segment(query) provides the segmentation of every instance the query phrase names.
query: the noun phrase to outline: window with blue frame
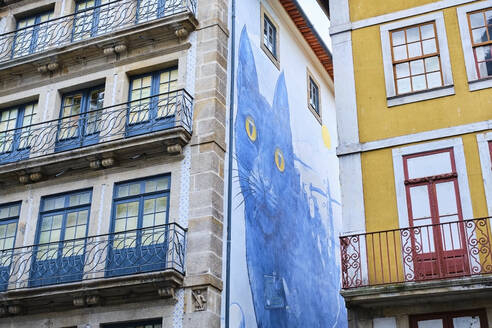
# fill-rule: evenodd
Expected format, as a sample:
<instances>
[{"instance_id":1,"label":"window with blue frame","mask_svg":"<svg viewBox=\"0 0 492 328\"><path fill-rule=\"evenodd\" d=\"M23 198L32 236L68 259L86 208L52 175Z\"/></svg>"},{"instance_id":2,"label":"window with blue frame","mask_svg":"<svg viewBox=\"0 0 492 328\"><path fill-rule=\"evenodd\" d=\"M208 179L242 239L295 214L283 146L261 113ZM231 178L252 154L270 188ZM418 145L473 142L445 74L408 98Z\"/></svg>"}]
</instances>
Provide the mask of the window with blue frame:
<instances>
[{"instance_id":1,"label":"window with blue frame","mask_svg":"<svg viewBox=\"0 0 492 328\"><path fill-rule=\"evenodd\" d=\"M12 58L23 56L41 51L48 47L50 39L50 29L54 28L45 22L49 21L53 16L53 11L46 12L22 18L18 20L12 53Z\"/></svg>"},{"instance_id":2,"label":"window with blue frame","mask_svg":"<svg viewBox=\"0 0 492 328\"><path fill-rule=\"evenodd\" d=\"M4 291L7 289L10 275L10 266L12 261L13 249L15 244L15 240L21 204L19 203L14 203L16 204L0 205L0 291Z\"/></svg>"},{"instance_id":3,"label":"window with blue frame","mask_svg":"<svg viewBox=\"0 0 492 328\"><path fill-rule=\"evenodd\" d=\"M120 323L110 324L105 324L100 326L103 328L162 328L162 319L153 319L155 320L151 320L132 322Z\"/></svg>"},{"instance_id":4,"label":"window with blue frame","mask_svg":"<svg viewBox=\"0 0 492 328\"><path fill-rule=\"evenodd\" d=\"M319 96L319 88L317 84L313 79L312 77L309 77L309 106L319 115L320 115Z\"/></svg>"},{"instance_id":5,"label":"window with blue frame","mask_svg":"<svg viewBox=\"0 0 492 328\"><path fill-rule=\"evenodd\" d=\"M169 193L170 177L166 175L134 181L120 183L115 186L112 215L111 236L107 267L107 275L112 276L160 270L166 268L167 252L167 230L169 203Z\"/></svg>"},{"instance_id":6,"label":"window with blue frame","mask_svg":"<svg viewBox=\"0 0 492 328\"><path fill-rule=\"evenodd\" d=\"M77 281L82 280L85 258L85 247L92 194L92 190L84 190L61 195L43 197L41 201L41 208L36 237L36 247L34 248L33 261L30 274L30 287Z\"/></svg>"},{"instance_id":7,"label":"window with blue frame","mask_svg":"<svg viewBox=\"0 0 492 328\"><path fill-rule=\"evenodd\" d=\"M112 19L114 19L115 12L113 12L114 7L109 4L111 0L82 0L76 2L76 5L72 40L77 41L87 39L110 31L115 26L112 26Z\"/></svg>"},{"instance_id":8,"label":"window with blue frame","mask_svg":"<svg viewBox=\"0 0 492 328\"><path fill-rule=\"evenodd\" d=\"M101 118L104 98L104 86L97 87L69 93L63 96L56 147L56 151L61 151L96 144L99 140L99 135L101 122Z\"/></svg>"},{"instance_id":9,"label":"window with blue frame","mask_svg":"<svg viewBox=\"0 0 492 328\"><path fill-rule=\"evenodd\" d=\"M4 163L16 161L28 158L29 156L30 138L31 125L35 114L37 110L37 103L29 103L2 110L0 110L0 163Z\"/></svg>"},{"instance_id":10,"label":"window with blue frame","mask_svg":"<svg viewBox=\"0 0 492 328\"><path fill-rule=\"evenodd\" d=\"M161 71L149 73L133 77L130 82L130 99L128 116L127 135L136 135L160 130L171 127L174 124L177 98L178 67L175 67Z\"/></svg>"}]
</instances>

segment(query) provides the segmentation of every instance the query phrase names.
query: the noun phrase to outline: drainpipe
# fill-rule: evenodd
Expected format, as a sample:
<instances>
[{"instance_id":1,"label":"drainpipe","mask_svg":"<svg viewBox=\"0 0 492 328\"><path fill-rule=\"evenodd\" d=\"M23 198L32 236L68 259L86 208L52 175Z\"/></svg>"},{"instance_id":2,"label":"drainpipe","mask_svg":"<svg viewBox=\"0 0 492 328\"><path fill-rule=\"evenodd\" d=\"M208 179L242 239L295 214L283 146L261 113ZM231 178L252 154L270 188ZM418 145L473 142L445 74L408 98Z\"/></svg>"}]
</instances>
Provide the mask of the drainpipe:
<instances>
[{"instance_id":1,"label":"drainpipe","mask_svg":"<svg viewBox=\"0 0 492 328\"><path fill-rule=\"evenodd\" d=\"M225 328L229 328L230 314L229 310L230 306L230 272L231 266L230 262L231 258L231 232L232 210L232 175L233 153L233 137L234 129L233 120L234 114L235 92L235 44L236 0L231 0L231 57L230 96L229 124L228 157L228 171L227 204L227 220L226 255L225 300Z\"/></svg>"}]
</instances>

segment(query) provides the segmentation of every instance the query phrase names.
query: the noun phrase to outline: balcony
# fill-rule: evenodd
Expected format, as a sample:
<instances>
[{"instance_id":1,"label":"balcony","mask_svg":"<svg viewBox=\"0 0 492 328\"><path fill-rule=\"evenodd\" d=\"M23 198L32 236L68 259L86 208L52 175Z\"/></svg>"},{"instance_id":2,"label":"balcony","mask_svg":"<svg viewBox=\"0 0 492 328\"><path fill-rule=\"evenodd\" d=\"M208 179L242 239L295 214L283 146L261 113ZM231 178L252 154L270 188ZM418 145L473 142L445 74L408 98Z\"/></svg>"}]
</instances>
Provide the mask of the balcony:
<instances>
[{"instance_id":1,"label":"balcony","mask_svg":"<svg viewBox=\"0 0 492 328\"><path fill-rule=\"evenodd\" d=\"M424 290L432 297L449 297L453 294L458 294L465 288L469 295L476 295L472 292L489 292L492 281L492 270L491 217L475 219L368 233L345 236L340 237L342 276L342 294L348 303L371 302L381 302L385 299L393 301L399 298L421 297Z\"/></svg>"},{"instance_id":2,"label":"balcony","mask_svg":"<svg viewBox=\"0 0 492 328\"><path fill-rule=\"evenodd\" d=\"M56 61L62 59L64 53L79 50L85 57L92 52L85 48L93 46L95 50L106 47L107 43L114 44L121 43L136 46L142 42L142 36L135 36L135 32L147 33L149 39L156 40L166 38L168 34L179 37L194 29L197 24L194 18L196 7L196 0L166 0L158 1L116 0L97 6L88 8L69 15L49 20L12 31L0 35L0 69L4 69L33 61L40 61L56 54ZM126 49L127 48L111 48L117 53Z\"/></svg>"},{"instance_id":3,"label":"balcony","mask_svg":"<svg viewBox=\"0 0 492 328\"><path fill-rule=\"evenodd\" d=\"M127 301L131 298L139 299L170 298L174 297L174 289L182 285L184 274L186 230L175 223L89 237L35 245L0 251L0 294L2 301L0 308L0 316L7 316L25 313L37 313L47 310L51 311L55 308L71 308Z\"/></svg>"},{"instance_id":4,"label":"balcony","mask_svg":"<svg viewBox=\"0 0 492 328\"><path fill-rule=\"evenodd\" d=\"M89 168L96 169L111 167L117 163L135 159L143 156L148 157L164 153L173 155L180 154L182 147L189 142L192 132L193 98L183 89L182 89L133 101L54 120L5 131L0 133L0 180L5 185L17 180L22 183L36 182L51 176L57 176L68 169L77 170Z\"/></svg>"}]
</instances>

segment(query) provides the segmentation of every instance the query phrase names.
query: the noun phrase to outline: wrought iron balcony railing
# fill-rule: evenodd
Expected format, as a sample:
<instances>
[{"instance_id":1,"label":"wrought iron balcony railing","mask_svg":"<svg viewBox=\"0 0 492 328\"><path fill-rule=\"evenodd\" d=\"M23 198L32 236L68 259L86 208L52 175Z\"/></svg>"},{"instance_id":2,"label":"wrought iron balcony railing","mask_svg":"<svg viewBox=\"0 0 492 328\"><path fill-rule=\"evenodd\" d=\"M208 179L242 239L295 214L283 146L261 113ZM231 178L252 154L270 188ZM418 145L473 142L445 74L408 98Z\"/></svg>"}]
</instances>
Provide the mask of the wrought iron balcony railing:
<instances>
[{"instance_id":1,"label":"wrought iron balcony railing","mask_svg":"<svg viewBox=\"0 0 492 328\"><path fill-rule=\"evenodd\" d=\"M121 104L61 118L55 120L29 125L23 127L0 132L0 164L10 163L26 159L97 144L136 136L178 127L184 128L188 133L192 134L192 121L193 99L185 89L174 91Z\"/></svg>"},{"instance_id":2,"label":"wrought iron balcony railing","mask_svg":"<svg viewBox=\"0 0 492 328\"><path fill-rule=\"evenodd\" d=\"M175 223L109 234L42 244L0 251L0 291L11 290L82 281L92 279L100 279L118 276L133 275L141 273L170 270L184 274L186 230Z\"/></svg>"},{"instance_id":3,"label":"wrought iron balcony railing","mask_svg":"<svg viewBox=\"0 0 492 328\"><path fill-rule=\"evenodd\" d=\"M341 248L342 282L342 287L346 289L359 287L443 279L480 275L492 273L492 262L491 217L429 225L345 236L340 237Z\"/></svg>"},{"instance_id":4,"label":"wrought iron balcony railing","mask_svg":"<svg viewBox=\"0 0 492 328\"><path fill-rule=\"evenodd\" d=\"M85 8L73 14L34 24L0 35L0 62L4 62L12 59L26 56L105 34L110 33L153 20L180 13L186 12L195 13L196 5L196 0L147 0L143 1L133 0L117 0L113 1L102 1L102 5Z\"/></svg>"}]
</instances>

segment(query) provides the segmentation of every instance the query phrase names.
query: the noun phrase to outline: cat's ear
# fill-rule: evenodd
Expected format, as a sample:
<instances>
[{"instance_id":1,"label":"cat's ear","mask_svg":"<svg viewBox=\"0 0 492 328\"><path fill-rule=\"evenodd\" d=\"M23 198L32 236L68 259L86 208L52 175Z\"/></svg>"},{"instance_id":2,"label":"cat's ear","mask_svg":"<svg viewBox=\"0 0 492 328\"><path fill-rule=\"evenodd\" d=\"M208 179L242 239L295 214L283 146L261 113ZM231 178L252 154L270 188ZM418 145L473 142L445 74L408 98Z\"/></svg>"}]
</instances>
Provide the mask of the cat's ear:
<instances>
[{"instance_id":1,"label":"cat's ear","mask_svg":"<svg viewBox=\"0 0 492 328\"><path fill-rule=\"evenodd\" d=\"M279 77L275 89L275 93L273 101L273 108L276 113L287 117L289 116L289 110L288 97L286 85L284 72L282 72Z\"/></svg>"},{"instance_id":2,"label":"cat's ear","mask_svg":"<svg viewBox=\"0 0 492 328\"><path fill-rule=\"evenodd\" d=\"M240 38L239 53L238 55L239 59L238 68L238 89L242 90L242 86L243 87L250 90L254 90L258 91L259 89L257 73L253 54L250 42L245 25L242 30Z\"/></svg>"}]
</instances>

